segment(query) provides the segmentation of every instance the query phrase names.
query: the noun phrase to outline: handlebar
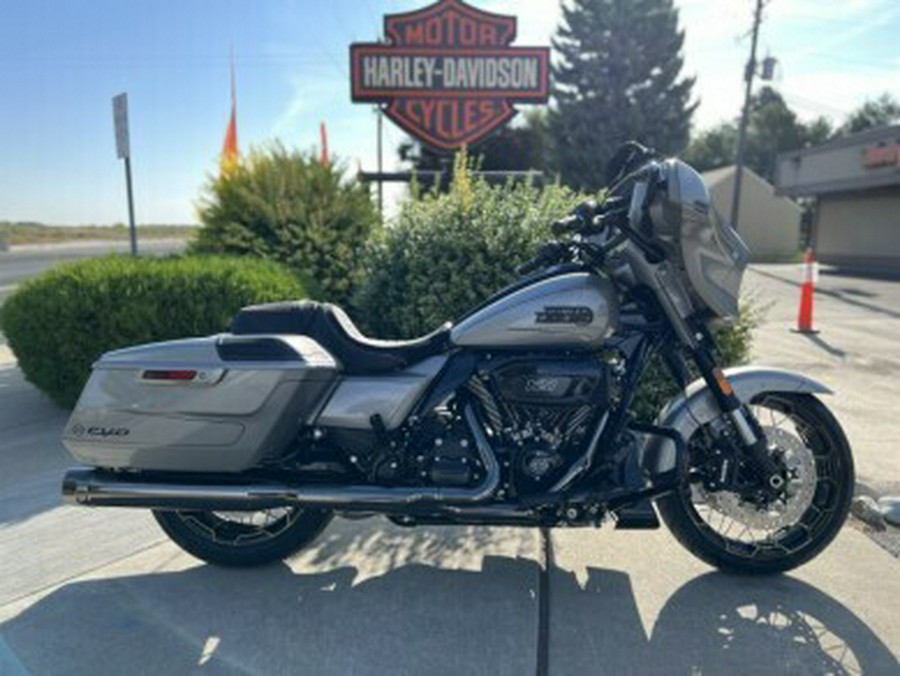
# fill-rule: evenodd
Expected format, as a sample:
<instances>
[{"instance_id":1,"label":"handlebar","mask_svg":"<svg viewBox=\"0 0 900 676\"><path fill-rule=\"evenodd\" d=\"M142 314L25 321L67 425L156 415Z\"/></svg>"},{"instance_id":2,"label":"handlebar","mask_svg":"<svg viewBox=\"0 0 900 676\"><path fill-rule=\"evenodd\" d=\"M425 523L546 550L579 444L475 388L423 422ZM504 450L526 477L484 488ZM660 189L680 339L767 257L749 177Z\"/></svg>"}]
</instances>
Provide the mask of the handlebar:
<instances>
[{"instance_id":1,"label":"handlebar","mask_svg":"<svg viewBox=\"0 0 900 676\"><path fill-rule=\"evenodd\" d=\"M574 234L588 235L599 234L606 225L599 220L614 212L626 206L624 197L610 197L601 204L591 200L579 204L570 215L551 223L551 230L555 235Z\"/></svg>"},{"instance_id":2,"label":"handlebar","mask_svg":"<svg viewBox=\"0 0 900 676\"><path fill-rule=\"evenodd\" d=\"M565 261L585 260L593 264L600 264L609 252L627 240L633 242L653 262L665 259L665 252L652 238L652 222L650 218L650 207L661 187L657 161L653 152L633 143L627 158L622 158L615 185L610 186L607 199L601 205L592 200L579 204L571 214L552 223L551 230L556 236L573 234L585 237L602 234L610 225L619 232L608 237L602 244L576 239L563 242L555 241L544 245L535 257L517 268L517 274L525 275L545 267ZM647 188L640 206L640 220L636 225L630 222L631 191L626 189L643 180L647 180Z\"/></svg>"}]
</instances>

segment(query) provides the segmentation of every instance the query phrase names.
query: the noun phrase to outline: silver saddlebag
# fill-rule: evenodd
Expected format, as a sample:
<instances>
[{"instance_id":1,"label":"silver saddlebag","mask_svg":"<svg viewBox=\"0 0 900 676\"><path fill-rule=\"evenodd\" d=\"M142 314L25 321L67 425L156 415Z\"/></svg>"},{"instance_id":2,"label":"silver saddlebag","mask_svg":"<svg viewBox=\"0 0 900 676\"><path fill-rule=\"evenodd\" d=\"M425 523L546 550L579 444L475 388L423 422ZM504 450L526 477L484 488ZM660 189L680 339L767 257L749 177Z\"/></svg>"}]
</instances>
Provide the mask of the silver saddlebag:
<instances>
[{"instance_id":1,"label":"silver saddlebag","mask_svg":"<svg viewBox=\"0 0 900 676\"><path fill-rule=\"evenodd\" d=\"M100 467L182 472L241 472L284 450L300 426L311 421L329 393L337 375L337 364L330 354L309 337L289 335L224 335L151 344L107 353L97 363L64 431L63 443L79 462Z\"/></svg>"}]
</instances>

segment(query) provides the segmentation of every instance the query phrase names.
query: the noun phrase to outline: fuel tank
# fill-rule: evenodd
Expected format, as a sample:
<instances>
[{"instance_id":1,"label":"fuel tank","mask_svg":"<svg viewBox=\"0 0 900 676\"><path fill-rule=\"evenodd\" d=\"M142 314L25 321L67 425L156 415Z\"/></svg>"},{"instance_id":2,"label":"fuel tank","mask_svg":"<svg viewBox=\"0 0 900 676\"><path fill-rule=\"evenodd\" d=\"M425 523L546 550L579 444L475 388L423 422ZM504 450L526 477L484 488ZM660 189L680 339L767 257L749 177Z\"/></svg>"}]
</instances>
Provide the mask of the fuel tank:
<instances>
[{"instance_id":1,"label":"fuel tank","mask_svg":"<svg viewBox=\"0 0 900 676\"><path fill-rule=\"evenodd\" d=\"M613 285L607 278L586 272L567 272L538 279L529 284L515 286L464 318L451 331L451 342L457 346L487 348L559 348L586 349L599 347L618 326L618 299Z\"/></svg>"}]
</instances>

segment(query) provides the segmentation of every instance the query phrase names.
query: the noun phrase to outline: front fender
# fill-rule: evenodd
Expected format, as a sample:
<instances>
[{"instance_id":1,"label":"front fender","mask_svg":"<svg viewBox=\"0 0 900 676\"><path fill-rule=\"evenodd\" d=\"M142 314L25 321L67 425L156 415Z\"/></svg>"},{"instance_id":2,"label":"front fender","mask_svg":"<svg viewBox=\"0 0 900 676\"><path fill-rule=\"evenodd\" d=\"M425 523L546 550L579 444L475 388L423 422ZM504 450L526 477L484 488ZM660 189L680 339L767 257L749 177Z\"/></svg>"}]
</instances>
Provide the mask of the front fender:
<instances>
[{"instance_id":1,"label":"front fender","mask_svg":"<svg viewBox=\"0 0 900 676\"><path fill-rule=\"evenodd\" d=\"M736 394L743 402L748 403L756 396L763 393L796 393L829 394L833 391L823 384L796 372L776 368L757 366L745 366L726 369L725 373ZM703 380L699 379L689 385L681 395L668 402L657 417L656 425L674 430L687 442L698 428L718 417L721 413L712 394ZM677 465L676 448L672 441L660 436L653 436L648 438L640 452L640 463L645 473L651 476L657 476L675 469Z\"/></svg>"}]
</instances>

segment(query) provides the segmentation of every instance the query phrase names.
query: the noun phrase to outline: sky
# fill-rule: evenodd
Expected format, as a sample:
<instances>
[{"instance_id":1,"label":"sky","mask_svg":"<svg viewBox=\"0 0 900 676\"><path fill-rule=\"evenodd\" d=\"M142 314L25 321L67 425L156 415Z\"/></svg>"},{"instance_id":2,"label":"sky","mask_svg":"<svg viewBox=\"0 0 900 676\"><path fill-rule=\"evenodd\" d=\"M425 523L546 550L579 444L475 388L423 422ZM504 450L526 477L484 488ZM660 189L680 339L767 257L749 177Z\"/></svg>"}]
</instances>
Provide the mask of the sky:
<instances>
[{"instance_id":1,"label":"sky","mask_svg":"<svg viewBox=\"0 0 900 676\"><path fill-rule=\"evenodd\" d=\"M230 109L229 51L233 48L236 59L238 136L241 150L277 139L290 147L315 148L321 120L327 123L330 149L350 171L376 168L375 116L371 107L350 103L348 44L380 38L383 14L418 9L427 0L149 0L2 0L0 18L0 220L31 220L54 224L109 224L126 220L124 170L115 153L110 97L128 91L136 215L139 223L194 223L204 184L215 171ZM760 39L760 57L771 53L779 62L774 85L802 118L824 115L836 122L865 100L886 91L900 99L900 1L889 0L769 0ZM742 71L748 52L754 0L675 0L686 35L684 75L697 76L695 129L703 129L738 115L742 97ZM519 17L518 45L548 45L562 12L556 0L470 0L471 5ZM387 169L396 163L395 148L406 136L386 120L385 157Z\"/></svg>"}]
</instances>

